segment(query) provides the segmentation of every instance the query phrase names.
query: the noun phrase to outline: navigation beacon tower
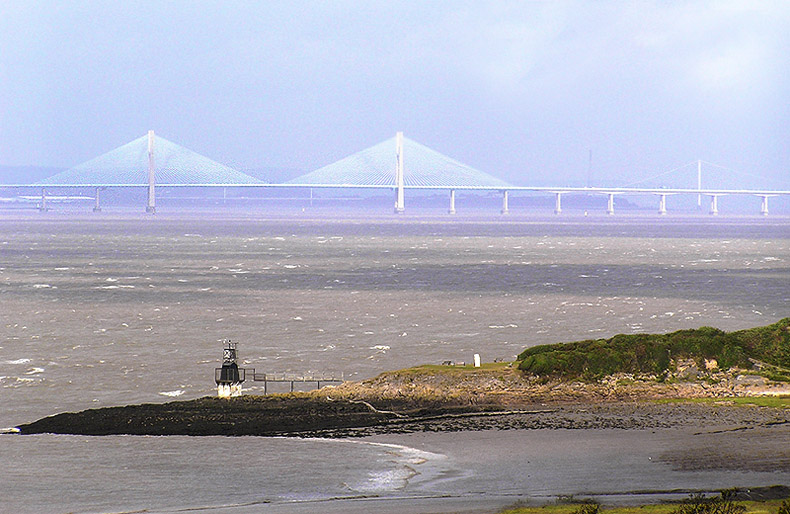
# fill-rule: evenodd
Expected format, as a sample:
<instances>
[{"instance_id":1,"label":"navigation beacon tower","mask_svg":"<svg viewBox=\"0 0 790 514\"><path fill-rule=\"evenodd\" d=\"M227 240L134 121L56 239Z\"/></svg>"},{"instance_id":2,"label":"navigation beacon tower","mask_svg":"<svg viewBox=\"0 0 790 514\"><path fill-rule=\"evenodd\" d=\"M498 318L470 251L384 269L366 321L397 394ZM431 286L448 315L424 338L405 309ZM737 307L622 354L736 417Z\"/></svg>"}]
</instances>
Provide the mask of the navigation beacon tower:
<instances>
[{"instance_id":1,"label":"navigation beacon tower","mask_svg":"<svg viewBox=\"0 0 790 514\"><path fill-rule=\"evenodd\" d=\"M217 384L217 393L219 398L228 398L242 396L242 384L245 379L245 369L238 367L237 360L237 344L227 340L223 350L223 367L215 369L215 380Z\"/></svg>"}]
</instances>

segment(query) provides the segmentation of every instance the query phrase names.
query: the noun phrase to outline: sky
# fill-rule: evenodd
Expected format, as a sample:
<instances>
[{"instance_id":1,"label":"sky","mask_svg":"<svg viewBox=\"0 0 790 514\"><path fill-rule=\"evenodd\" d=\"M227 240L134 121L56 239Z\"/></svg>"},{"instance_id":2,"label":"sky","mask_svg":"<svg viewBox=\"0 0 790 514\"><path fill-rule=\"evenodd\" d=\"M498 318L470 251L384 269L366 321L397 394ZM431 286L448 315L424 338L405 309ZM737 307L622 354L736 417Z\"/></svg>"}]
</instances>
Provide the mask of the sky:
<instances>
[{"instance_id":1,"label":"sky","mask_svg":"<svg viewBox=\"0 0 790 514\"><path fill-rule=\"evenodd\" d=\"M711 187L719 185L790 187L790 1L546 1L263 1L7 1L0 2L0 165L74 166L154 130L159 135L236 169L295 168L308 172L393 136L396 131L464 163L518 185L618 185L641 181L699 159L725 166L705 177ZM668 187L696 186L696 167L662 177Z\"/></svg>"}]
</instances>

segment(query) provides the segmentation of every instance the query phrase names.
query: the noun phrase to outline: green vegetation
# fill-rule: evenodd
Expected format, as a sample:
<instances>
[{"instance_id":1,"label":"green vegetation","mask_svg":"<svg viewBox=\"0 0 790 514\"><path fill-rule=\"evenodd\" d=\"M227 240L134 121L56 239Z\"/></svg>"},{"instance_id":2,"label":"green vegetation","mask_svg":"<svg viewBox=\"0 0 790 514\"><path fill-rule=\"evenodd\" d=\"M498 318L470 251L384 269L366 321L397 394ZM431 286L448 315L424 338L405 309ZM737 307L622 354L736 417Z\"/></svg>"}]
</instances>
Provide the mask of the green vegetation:
<instances>
[{"instance_id":1,"label":"green vegetation","mask_svg":"<svg viewBox=\"0 0 790 514\"><path fill-rule=\"evenodd\" d=\"M698 398L676 399L669 399L657 400L658 403L700 403L717 405L736 405L753 406L790 409L790 396L748 396L746 397L733 397L724 399L720 398Z\"/></svg>"},{"instance_id":2,"label":"green vegetation","mask_svg":"<svg viewBox=\"0 0 790 514\"><path fill-rule=\"evenodd\" d=\"M701 370L705 370L705 360L716 360L719 368L725 370L733 367L752 368L752 359L769 364L771 379L790 376L790 318L785 318L775 324L729 333L710 327L688 330L683 330L668 334L648 334L618 335L611 338L538 346L526 349L518 357L518 368L538 376L551 377L595 379L616 373L637 373L664 376L678 360L693 359Z\"/></svg>"},{"instance_id":3,"label":"green vegetation","mask_svg":"<svg viewBox=\"0 0 790 514\"><path fill-rule=\"evenodd\" d=\"M790 514L790 500L745 501L734 503L731 499L724 501L720 496L710 499L699 497L692 497L691 499L680 503L666 503L650 505L606 508L593 503L548 505L541 507L532 507L520 506L503 510L499 514L585 514L591 510L595 510L597 514Z\"/></svg>"},{"instance_id":4,"label":"green vegetation","mask_svg":"<svg viewBox=\"0 0 790 514\"><path fill-rule=\"evenodd\" d=\"M689 499L681 504L672 514L742 514L747 510L743 504L735 502L736 491L732 489L722 491L719 497L708 498L701 494L692 495Z\"/></svg>"}]
</instances>

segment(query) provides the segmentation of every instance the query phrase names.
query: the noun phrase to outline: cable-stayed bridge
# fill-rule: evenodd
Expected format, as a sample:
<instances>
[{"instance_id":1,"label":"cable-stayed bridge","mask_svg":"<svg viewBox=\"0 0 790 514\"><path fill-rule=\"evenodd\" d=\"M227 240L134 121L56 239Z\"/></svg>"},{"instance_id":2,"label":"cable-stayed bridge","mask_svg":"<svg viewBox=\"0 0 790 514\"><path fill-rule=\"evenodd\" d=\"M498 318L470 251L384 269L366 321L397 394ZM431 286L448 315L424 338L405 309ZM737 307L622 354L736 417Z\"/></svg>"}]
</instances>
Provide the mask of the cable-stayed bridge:
<instances>
[{"instance_id":1,"label":"cable-stayed bridge","mask_svg":"<svg viewBox=\"0 0 790 514\"><path fill-rule=\"evenodd\" d=\"M745 178L760 184L771 184L769 179L700 160L616 186L587 186L583 187L514 185L464 164L405 137L401 134L285 183L267 183L214 161L160 137L150 131L147 135L63 172L33 184L4 184L0 188L35 190L40 192L39 209L47 210L47 199L53 200L52 191L94 188L94 211L100 211L100 191L109 188L147 188L146 212L156 212L156 188L233 188L346 189L391 190L394 194L394 212L405 212L407 190L448 191L448 213L456 213L456 191L496 191L502 195L502 214L508 214L510 193L518 192L554 195L554 213L562 214L562 197L569 194L602 195L607 197L606 213L614 215L615 197L619 195L655 195L658 214L667 214L667 197L674 195L696 196L698 208L708 204L710 214L717 215L719 197L730 195L760 197L760 213L767 216L769 198L784 195L790 196L790 187L744 188L736 186Z\"/></svg>"}]
</instances>

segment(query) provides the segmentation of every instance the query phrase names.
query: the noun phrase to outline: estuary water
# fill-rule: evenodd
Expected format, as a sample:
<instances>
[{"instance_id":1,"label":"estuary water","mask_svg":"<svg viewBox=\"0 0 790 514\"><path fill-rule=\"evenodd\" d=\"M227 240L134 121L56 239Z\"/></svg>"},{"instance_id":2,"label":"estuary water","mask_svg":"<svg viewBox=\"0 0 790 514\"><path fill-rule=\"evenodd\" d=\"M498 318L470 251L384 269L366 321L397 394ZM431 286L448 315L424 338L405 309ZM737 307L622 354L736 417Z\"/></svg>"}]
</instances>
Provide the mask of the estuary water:
<instances>
[{"instance_id":1,"label":"estuary water","mask_svg":"<svg viewBox=\"0 0 790 514\"><path fill-rule=\"evenodd\" d=\"M511 359L526 346L640 332L665 332L708 325L731 331L769 323L790 315L790 219L629 216L625 217L513 217L508 218L372 217L336 220L299 213L218 213L145 216L130 214L3 214L0 225L0 427L9 427L60 412L114 405L193 398L214 394L213 369L220 364L222 338L237 341L244 366L271 373L322 374L361 380L389 369L446 361ZM603 431L585 434L516 431L472 434L435 434L344 440L241 438L0 436L2 510L13 512L112 512L141 510L169 512L205 507L230 512L398 511L407 512L491 511L509 502L572 494L697 487L765 485L771 475L790 484L790 471L676 471L668 463L647 464L660 449L673 445L682 432L646 434L625 453L616 442L639 435ZM622 454L621 480L609 484L589 479L585 465ZM572 447L564 464L548 472L551 450ZM634 472L650 465L652 481L634 481ZM520 458L540 463L522 478ZM503 450L524 447L521 454ZM249 384L248 393L262 392Z\"/></svg>"}]
</instances>

